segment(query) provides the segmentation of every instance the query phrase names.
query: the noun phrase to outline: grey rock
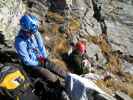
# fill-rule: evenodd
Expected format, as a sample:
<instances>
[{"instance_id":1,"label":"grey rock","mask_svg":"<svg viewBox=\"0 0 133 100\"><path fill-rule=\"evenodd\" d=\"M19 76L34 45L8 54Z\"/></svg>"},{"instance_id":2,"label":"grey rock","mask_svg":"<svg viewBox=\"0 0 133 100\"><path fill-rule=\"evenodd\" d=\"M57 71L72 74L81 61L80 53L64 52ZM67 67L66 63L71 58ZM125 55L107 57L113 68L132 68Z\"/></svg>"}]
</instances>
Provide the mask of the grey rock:
<instances>
[{"instance_id":1,"label":"grey rock","mask_svg":"<svg viewBox=\"0 0 133 100\"><path fill-rule=\"evenodd\" d=\"M87 54L91 59L92 57L96 64L97 64L101 66L103 66L107 61L105 57L103 55L101 51L101 50L98 45L92 43L88 44L87 49Z\"/></svg>"},{"instance_id":2,"label":"grey rock","mask_svg":"<svg viewBox=\"0 0 133 100\"><path fill-rule=\"evenodd\" d=\"M101 51L101 50L98 45L91 43L89 45L88 43L87 49L87 53L89 57L92 57L96 55L96 53L102 52Z\"/></svg>"},{"instance_id":3,"label":"grey rock","mask_svg":"<svg viewBox=\"0 0 133 100\"><path fill-rule=\"evenodd\" d=\"M109 4L109 2L104 5L104 9L106 13L106 22L108 30L108 37L113 50L119 50L125 54L129 55L133 55L133 40L132 36L133 38L132 32L133 34L133 14L132 10L133 10L132 0L125 1L123 0L120 1L116 0L112 0L112 2L111 0Z\"/></svg>"},{"instance_id":4,"label":"grey rock","mask_svg":"<svg viewBox=\"0 0 133 100\"><path fill-rule=\"evenodd\" d=\"M19 28L18 22L19 24L19 19L24 12L25 10L24 3L23 5L22 0L1 0L0 3L0 31L3 31L3 35L5 35L5 40L13 40Z\"/></svg>"},{"instance_id":5,"label":"grey rock","mask_svg":"<svg viewBox=\"0 0 133 100\"><path fill-rule=\"evenodd\" d=\"M107 23L108 29L108 30L110 33L109 35L108 33L108 38L111 45L112 45L112 49L115 50L119 50L125 54L132 55L133 53L133 49L130 47L133 47L132 36L132 34L131 34L133 31L127 27L122 25L123 24L118 23L110 22Z\"/></svg>"},{"instance_id":6,"label":"grey rock","mask_svg":"<svg viewBox=\"0 0 133 100\"><path fill-rule=\"evenodd\" d=\"M124 72L127 72L133 75L133 64L130 63L124 60L123 63L123 64L122 68Z\"/></svg>"},{"instance_id":7,"label":"grey rock","mask_svg":"<svg viewBox=\"0 0 133 100\"><path fill-rule=\"evenodd\" d=\"M119 100L133 100L133 99L126 94L122 92L118 91L115 93L115 97Z\"/></svg>"},{"instance_id":8,"label":"grey rock","mask_svg":"<svg viewBox=\"0 0 133 100\"><path fill-rule=\"evenodd\" d=\"M0 49L5 48L3 47L5 46L0 44Z\"/></svg>"},{"instance_id":9,"label":"grey rock","mask_svg":"<svg viewBox=\"0 0 133 100\"><path fill-rule=\"evenodd\" d=\"M101 34L100 24L96 21L97 20L93 18L94 11L93 10L92 0L81 0L83 1L79 0L73 0L73 5L71 9L73 9L73 8L77 10L73 10L73 14L74 12L76 16L80 18L81 24L84 29L88 35L97 36Z\"/></svg>"}]
</instances>

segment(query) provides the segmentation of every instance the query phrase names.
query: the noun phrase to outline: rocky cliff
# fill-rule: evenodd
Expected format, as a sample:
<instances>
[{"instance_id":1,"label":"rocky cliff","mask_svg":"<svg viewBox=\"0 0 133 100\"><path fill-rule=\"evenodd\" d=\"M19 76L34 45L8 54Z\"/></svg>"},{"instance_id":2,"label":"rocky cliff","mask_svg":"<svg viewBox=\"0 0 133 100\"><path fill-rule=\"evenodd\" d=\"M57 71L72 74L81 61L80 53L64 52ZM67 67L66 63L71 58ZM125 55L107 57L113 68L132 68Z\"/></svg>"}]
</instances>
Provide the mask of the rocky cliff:
<instances>
[{"instance_id":1,"label":"rocky cliff","mask_svg":"<svg viewBox=\"0 0 133 100\"><path fill-rule=\"evenodd\" d=\"M14 39L14 35L15 35L19 27L18 28L19 20L19 19L24 12L26 7L24 5L21 0L1 0L0 3L0 30L3 35L5 35L5 40L12 40Z\"/></svg>"},{"instance_id":2,"label":"rocky cliff","mask_svg":"<svg viewBox=\"0 0 133 100\"><path fill-rule=\"evenodd\" d=\"M48 11L49 9L53 9L50 2L51 0L12 0L0 0L0 27L1 39L4 35L6 41L12 41L16 35L19 29L18 22L20 18L23 13L31 13L39 17L40 23L40 31L43 33L45 41L51 55L58 58L62 58L57 54L63 53L68 51L69 43L71 41L75 42L79 39L85 39L87 42L87 53L89 57L93 58L95 64L103 67L107 70L114 74L116 80L117 79L122 78L121 81L111 80L105 82L97 82L102 87L102 83L105 85L104 89L110 93L110 90L107 89L107 87L113 90L120 90L124 91L129 95L133 97L133 93L130 89L133 85L133 47L133 11L132 13L133 7L133 0L68 0L67 4L68 4L67 12L63 15L62 12L66 8L60 7L63 4L57 3L58 7L55 5L53 6L57 7L57 13ZM63 35L59 31L60 26L65 25L67 21L67 25L66 27L70 29L67 30L67 34ZM127 89L124 85L128 84ZM70 39L69 37L73 36L74 38ZM126 71L130 74L125 74ZM117 84L121 82L121 85Z\"/></svg>"}]
</instances>

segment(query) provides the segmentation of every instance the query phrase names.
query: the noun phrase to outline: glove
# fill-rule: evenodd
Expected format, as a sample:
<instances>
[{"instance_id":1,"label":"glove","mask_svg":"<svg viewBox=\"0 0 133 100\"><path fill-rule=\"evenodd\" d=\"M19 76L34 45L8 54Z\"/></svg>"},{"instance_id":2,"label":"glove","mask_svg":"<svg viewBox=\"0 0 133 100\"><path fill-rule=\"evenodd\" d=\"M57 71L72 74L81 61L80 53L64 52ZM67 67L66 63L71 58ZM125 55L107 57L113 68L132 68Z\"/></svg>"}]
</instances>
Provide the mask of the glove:
<instances>
[{"instance_id":1,"label":"glove","mask_svg":"<svg viewBox=\"0 0 133 100\"><path fill-rule=\"evenodd\" d=\"M43 65L44 65L46 61L45 57L41 55L40 54L37 58L42 66Z\"/></svg>"},{"instance_id":2,"label":"glove","mask_svg":"<svg viewBox=\"0 0 133 100\"><path fill-rule=\"evenodd\" d=\"M87 60L89 59L86 59L82 61L83 66L86 66L91 67L91 63Z\"/></svg>"}]
</instances>

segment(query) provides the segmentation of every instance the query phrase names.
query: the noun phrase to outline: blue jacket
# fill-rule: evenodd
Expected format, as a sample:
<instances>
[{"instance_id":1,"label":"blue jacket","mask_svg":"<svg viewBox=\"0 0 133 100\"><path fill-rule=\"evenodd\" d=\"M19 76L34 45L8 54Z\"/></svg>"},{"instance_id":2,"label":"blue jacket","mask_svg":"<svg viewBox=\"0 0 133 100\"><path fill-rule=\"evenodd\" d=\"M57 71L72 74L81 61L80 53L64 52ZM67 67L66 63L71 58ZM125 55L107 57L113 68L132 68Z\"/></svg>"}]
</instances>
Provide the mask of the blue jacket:
<instances>
[{"instance_id":1,"label":"blue jacket","mask_svg":"<svg viewBox=\"0 0 133 100\"><path fill-rule=\"evenodd\" d=\"M15 42L15 47L18 55L21 60L21 62L28 66L32 66L35 67L39 65L39 60L38 62L37 56L40 55L45 56L43 57L47 58L47 55L46 50L44 46L42 38L39 32L36 33L30 37L26 36L24 32L22 31L20 31L18 35L17 37L16 35Z\"/></svg>"}]
</instances>

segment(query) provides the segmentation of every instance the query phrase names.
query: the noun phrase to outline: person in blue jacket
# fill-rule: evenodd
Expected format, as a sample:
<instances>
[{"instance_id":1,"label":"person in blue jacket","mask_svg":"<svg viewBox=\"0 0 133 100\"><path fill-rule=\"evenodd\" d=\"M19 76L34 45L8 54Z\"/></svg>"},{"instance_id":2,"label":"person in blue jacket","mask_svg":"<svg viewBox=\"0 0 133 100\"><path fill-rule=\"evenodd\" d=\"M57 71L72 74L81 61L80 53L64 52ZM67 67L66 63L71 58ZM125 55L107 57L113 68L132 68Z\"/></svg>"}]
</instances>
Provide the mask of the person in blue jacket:
<instances>
[{"instance_id":1,"label":"person in blue jacket","mask_svg":"<svg viewBox=\"0 0 133 100\"><path fill-rule=\"evenodd\" d=\"M44 45L41 35L38 30L38 28L39 26L37 17L30 15L23 15L20 20L20 24L21 28L18 34L15 39L15 46L18 56L19 57L21 61L24 66L24 69L33 74L34 73L36 74L34 75L39 75L49 81L55 82L57 79L56 75L52 73L55 73L60 76L63 77L67 76L66 75L66 72L52 63L51 62L48 58L48 57L45 46Z\"/></svg>"}]
</instances>

